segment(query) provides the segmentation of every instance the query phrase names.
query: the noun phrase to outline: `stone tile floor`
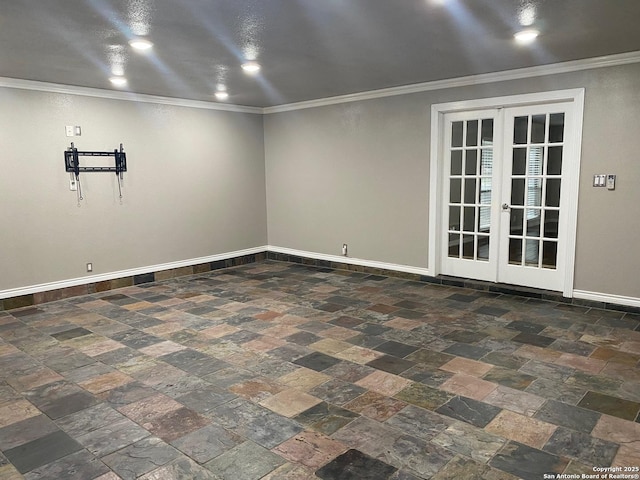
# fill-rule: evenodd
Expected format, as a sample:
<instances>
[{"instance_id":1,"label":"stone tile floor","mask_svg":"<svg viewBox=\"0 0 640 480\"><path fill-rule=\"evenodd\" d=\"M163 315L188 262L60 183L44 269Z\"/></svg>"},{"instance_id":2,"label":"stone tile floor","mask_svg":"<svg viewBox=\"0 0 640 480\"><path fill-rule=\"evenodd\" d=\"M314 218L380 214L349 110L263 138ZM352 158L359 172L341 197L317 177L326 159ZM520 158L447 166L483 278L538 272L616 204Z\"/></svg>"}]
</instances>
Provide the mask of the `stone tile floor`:
<instances>
[{"instance_id":1,"label":"stone tile floor","mask_svg":"<svg viewBox=\"0 0 640 480\"><path fill-rule=\"evenodd\" d=\"M162 281L0 313L0 479L133 479L338 479L543 479L545 473L593 474L593 467L640 467L640 316L407 281L400 279L268 261L225 270Z\"/></svg>"}]
</instances>

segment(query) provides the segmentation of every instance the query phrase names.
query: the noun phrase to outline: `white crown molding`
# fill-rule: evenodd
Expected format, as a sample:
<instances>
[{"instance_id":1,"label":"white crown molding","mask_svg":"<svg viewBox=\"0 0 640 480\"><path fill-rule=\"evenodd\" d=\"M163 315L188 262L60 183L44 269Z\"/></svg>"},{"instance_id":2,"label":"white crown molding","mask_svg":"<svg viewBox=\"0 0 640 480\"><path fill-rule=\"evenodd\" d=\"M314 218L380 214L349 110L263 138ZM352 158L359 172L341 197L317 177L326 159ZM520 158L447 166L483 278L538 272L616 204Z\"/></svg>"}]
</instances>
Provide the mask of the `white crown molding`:
<instances>
[{"instance_id":1,"label":"white crown molding","mask_svg":"<svg viewBox=\"0 0 640 480\"><path fill-rule=\"evenodd\" d=\"M263 108L263 113L270 114L331 105L378 98L458 87L499 82L527 78L568 73L592 69L618 66L640 62L640 51L626 53L531 67L503 71L441 80L388 88L295 103Z\"/></svg>"},{"instance_id":2,"label":"white crown molding","mask_svg":"<svg viewBox=\"0 0 640 480\"><path fill-rule=\"evenodd\" d=\"M265 246L260 246L251 248L208 256L136 268L95 275L90 275L82 277L5 290L0 291L0 299L10 298L19 296L71 287L93 283L155 272L196 265L211 262L265 252L268 248Z\"/></svg>"},{"instance_id":3,"label":"white crown molding","mask_svg":"<svg viewBox=\"0 0 640 480\"><path fill-rule=\"evenodd\" d=\"M356 258L345 256L324 254L315 252L311 252L276 246L268 245L266 249L270 252L279 253L327 261L375 268L414 274L427 276L431 276L431 271L427 268L418 267Z\"/></svg>"},{"instance_id":4,"label":"white crown molding","mask_svg":"<svg viewBox=\"0 0 640 480\"><path fill-rule=\"evenodd\" d=\"M4 77L0 77L0 87L73 95L118 100L157 104L212 110L225 111L243 113L262 114L264 110L260 107L253 107L184 99L151 95L122 91L115 91L93 88L50 83Z\"/></svg>"},{"instance_id":5,"label":"white crown molding","mask_svg":"<svg viewBox=\"0 0 640 480\"><path fill-rule=\"evenodd\" d=\"M640 308L640 298L595 292L579 290L573 290L573 297L576 298L598 302L602 302L612 304L622 305Z\"/></svg>"},{"instance_id":6,"label":"white crown molding","mask_svg":"<svg viewBox=\"0 0 640 480\"><path fill-rule=\"evenodd\" d=\"M591 69L618 66L640 62L640 51L625 53L524 68L434 81L350 94L264 108L175 98L93 88L43 82L5 77L0 77L0 87L12 88L129 101L244 113L269 114L393 96L459 87L574 72Z\"/></svg>"}]
</instances>

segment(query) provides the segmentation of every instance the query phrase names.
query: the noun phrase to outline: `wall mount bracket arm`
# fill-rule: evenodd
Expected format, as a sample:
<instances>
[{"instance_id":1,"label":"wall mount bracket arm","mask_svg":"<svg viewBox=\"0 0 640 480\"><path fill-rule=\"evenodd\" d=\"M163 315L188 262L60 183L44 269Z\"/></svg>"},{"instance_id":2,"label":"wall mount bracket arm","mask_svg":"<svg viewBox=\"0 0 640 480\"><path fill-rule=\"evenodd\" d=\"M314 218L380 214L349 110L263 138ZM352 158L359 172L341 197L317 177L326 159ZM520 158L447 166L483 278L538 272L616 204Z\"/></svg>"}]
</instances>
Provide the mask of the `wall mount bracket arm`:
<instances>
[{"instance_id":1,"label":"wall mount bracket arm","mask_svg":"<svg viewBox=\"0 0 640 480\"><path fill-rule=\"evenodd\" d=\"M80 173L107 172L115 173L118 181L120 198L122 198L121 180L123 179L123 172L127 171L126 154L121 143L119 148L112 151L79 151L72 142L70 147L64 152L65 164L65 170L75 177L78 193L78 205L83 198L79 178ZM80 166L80 157L114 157L114 166Z\"/></svg>"}]
</instances>

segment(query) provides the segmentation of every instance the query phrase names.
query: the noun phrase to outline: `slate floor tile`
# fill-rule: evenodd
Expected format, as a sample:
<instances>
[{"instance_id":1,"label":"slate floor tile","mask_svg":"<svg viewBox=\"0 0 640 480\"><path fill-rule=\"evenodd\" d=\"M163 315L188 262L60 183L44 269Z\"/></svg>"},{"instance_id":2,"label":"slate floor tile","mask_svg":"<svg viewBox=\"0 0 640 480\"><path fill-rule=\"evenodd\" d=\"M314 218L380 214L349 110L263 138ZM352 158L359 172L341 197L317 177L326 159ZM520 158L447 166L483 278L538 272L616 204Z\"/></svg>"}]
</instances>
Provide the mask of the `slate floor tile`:
<instances>
[{"instance_id":1,"label":"slate floor tile","mask_svg":"<svg viewBox=\"0 0 640 480\"><path fill-rule=\"evenodd\" d=\"M640 403L627 400L597 392L589 391L578 404L578 406L598 412L614 416L628 420L635 420L640 409Z\"/></svg>"},{"instance_id":2,"label":"slate floor tile","mask_svg":"<svg viewBox=\"0 0 640 480\"><path fill-rule=\"evenodd\" d=\"M518 372L517 371L501 367L495 367L482 377L483 379L492 382L515 389L522 390L526 389L538 377Z\"/></svg>"},{"instance_id":3,"label":"slate floor tile","mask_svg":"<svg viewBox=\"0 0 640 480\"><path fill-rule=\"evenodd\" d=\"M541 449L558 427L552 424L507 410L502 410L485 428L486 431L518 442L536 448Z\"/></svg>"},{"instance_id":4,"label":"slate floor tile","mask_svg":"<svg viewBox=\"0 0 640 480\"><path fill-rule=\"evenodd\" d=\"M381 423L365 417L361 416L331 435L332 438L339 441L344 444L352 446L365 453L376 458L391 451L396 440L402 436L402 432L387 423Z\"/></svg>"},{"instance_id":5,"label":"slate floor tile","mask_svg":"<svg viewBox=\"0 0 640 480\"><path fill-rule=\"evenodd\" d=\"M221 477L206 469L200 466L192 460L187 457L179 457L179 458L140 477L140 480L220 480Z\"/></svg>"},{"instance_id":6,"label":"slate floor tile","mask_svg":"<svg viewBox=\"0 0 640 480\"><path fill-rule=\"evenodd\" d=\"M347 403L367 391L366 388L338 379L333 379L315 387L309 391L310 394L327 402L337 405L343 405Z\"/></svg>"},{"instance_id":7,"label":"slate floor tile","mask_svg":"<svg viewBox=\"0 0 640 480\"><path fill-rule=\"evenodd\" d=\"M76 437L79 443L97 457L101 457L107 455L150 435L148 431L144 429L129 419L125 418Z\"/></svg>"},{"instance_id":8,"label":"slate floor tile","mask_svg":"<svg viewBox=\"0 0 640 480\"><path fill-rule=\"evenodd\" d=\"M340 362L340 360L334 357L325 354L320 352L315 352L310 354L303 357L299 358L292 363L317 371L322 371Z\"/></svg>"},{"instance_id":9,"label":"slate floor tile","mask_svg":"<svg viewBox=\"0 0 640 480\"><path fill-rule=\"evenodd\" d=\"M366 364L367 366L390 373L395 374L399 374L405 371L414 366L414 363L410 361L404 359L389 355L384 355L371 361Z\"/></svg>"},{"instance_id":10,"label":"slate floor tile","mask_svg":"<svg viewBox=\"0 0 640 480\"><path fill-rule=\"evenodd\" d=\"M505 445L506 441L503 437L475 428L463 422L455 422L432 439L432 442L451 451L458 453L482 463L486 463Z\"/></svg>"},{"instance_id":11,"label":"slate floor tile","mask_svg":"<svg viewBox=\"0 0 640 480\"><path fill-rule=\"evenodd\" d=\"M452 419L412 405L409 405L398 413L387 420L385 424L407 434L426 440L430 440L455 422Z\"/></svg>"},{"instance_id":12,"label":"slate floor tile","mask_svg":"<svg viewBox=\"0 0 640 480\"><path fill-rule=\"evenodd\" d=\"M0 450L4 451L32 441L59 430L57 425L45 415L36 415L0 428Z\"/></svg>"},{"instance_id":13,"label":"slate floor tile","mask_svg":"<svg viewBox=\"0 0 640 480\"><path fill-rule=\"evenodd\" d=\"M381 461L371 457L355 449L349 450L315 472L317 477L323 480L382 480L389 479L398 469Z\"/></svg>"},{"instance_id":14,"label":"slate floor tile","mask_svg":"<svg viewBox=\"0 0 640 480\"><path fill-rule=\"evenodd\" d=\"M204 463L214 458L244 441L241 436L229 431L218 425L211 424L179 438L171 442L173 446L200 464Z\"/></svg>"},{"instance_id":15,"label":"slate floor tile","mask_svg":"<svg viewBox=\"0 0 640 480\"><path fill-rule=\"evenodd\" d=\"M585 433L590 433L602 415L597 412L577 407L553 400L548 400L537 412L534 417L543 421L565 427Z\"/></svg>"},{"instance_id":16,"label":"slate floor tile","mask_svg":"<svg viewBox=\"0 0 640 480\"><path fill-rule=\"evenodd\" d=\"M293 417L322 401L320 399L309 394L295 389L286 389L259 402L262 406L266 407L275 412L286 417Z\"/></svg>"},{"instance_id":17,"label":"slate floor tile","mask_svg":"<svg viewBox=\"0 0 640 480\"><path fill-rule=\"evenodd\" d=\"M373 392L369 391L349 402L343 406L352 411L381 422L389 418L404 408L408 404L403 401L392 398Z\"/></svg>"},{"instance_id":18,"label":"slate floor tile","mask_svg":"<svg viewBox=\"0 0 640 480\"><path fill-rule=\"evenodd\" d=\"M347 447L343 444L319 432L304 431L299 434L274 448L272 451L291 462L301 464L314 470L324 465L346 451Z\"/></svg>"},{"instance_id":19,"label":"slate floor tile","mask_svg":"<svg viewBox=\"0 0 640 480\"><path fill-rule=\"evenodd\" d=\"M96 479L110 472L109 468L98 459L85 450L81 450L30 471L24 476L25 480L63 479L66 480L77 480Z\"/></svg>"},{"instance_id":20,"label":"slate floor tile","mask_svg":"<svg viewBox=\"0 0 640 480\"><path fill-rule=\"evenodd\" d=\"M429 410L434 410L442 405L452 398L452 395L442 390L425 385L416 383L413 383L396 394L394 397L403 401Z\"/></svg>"},{"instance_id":21,"label":"slate floor tile","mask_svg":"<svg viewBox=\"0 0 640 480\"><path fill-rule=\"evenodd\" d=\"M552 344L556 339L541 335L530 333L523 332L512 338L512 341L520 343L542 347L546 347Z\"/></svg>"},{"instance_id":22,"label":"slate floor tile","mask_svg":"<svg viewBox=\"0 0 640 480\"><path fill-rule=\"evenodd\" d=\"M471 424L481 428L486 426L502 409L473 399L460 396L456 396L434 411L436 412Z\"/></svg>"},{"instance_id":23,"label":"slate floor tile","mask_svg":"<svg viewBox=\"0 0 640 480\"><path fill-rule=\"evenodd\" d=\"M186 407L173 410L149 420L148 424L145 424L145 428L168 443L201 428L209 424L211 420Z\"/></svg>"},{"instance_id":24,"label":"slate floor tile","mask_svg":"<svg viewBox=\"0 0 640 480\"><path fill-rule=\"evenodd\" d=\"M538 480L544 477L544 473L551 474L559 474L564 470L569 462L561 457L514 442L509 442L489 463L489 465L512 474L525 480Z\"/></svg>"},{"instance_id":25,"label":"slate floor tile","mask_svg":"<svg viewBox=\"0 0 640 480\"><path fill-rule=\"evenodd\" d=\"M330 435L349 423L354 419L358 417L358 414L346 409L325 402L321 402L305 411L294 417L293 420L305 426L310 429L320 432L326 435Z\"/></svg>"},{"instance_id":26,"label":"slate floor tile","mask_svg":"<svg viewBox=\"0 0 640 480\"><path fill-rule=\"evenodd\" d=\"M454 455L452 452L433 443L407 435L401 435L393 444L390 450L378 458L395 467L414 474L420 478L429 478L450 461Z\"/></svg>"},{"instance_id":27,"label":"slate floor tile","mask_svg":"<svg viewBox=\"0 0 640 480\"><path fill-rule=\"evenodd\" d=\"M391 480L448 479L511 480L542 477L541 472L564 473L590 473L594 461L619 465L640 463L640 373L636 372L640 337L634 330L640 319L628 314L460 288L380 275L266 260L222 270L226 262L216 262L214 271L125 287L117 291L67 299L16 312L0 314L0 479L24 478L2 451L13 451L56 434L66 435L81 448L28 471L25 478L81 478L107 480L138 477L146 480L256 478L263 480L308 480L323 472L330 478L387 478ZM382 463L382 470L353 473L359 462L338 464L338 459L350 449Z\"/></svg>"},{"instance_id":28,"label":"slate floor tile","mask_svg":"<svg viewBox=\"0 0 640 480\"><path fill-rule=\"evenodd\" d=\"M204 466L220 478L224 480L258 480L278 467L286 461L280 456L251 441L246 441L204 464Z\"/></svg>"},{"instance_id":29,"label":"slate floor tile","mask_svg":"<svg viewBox=\"0 0 640 480\"><path fill-rule=\"evenodd\" d=\"M179 457L179 452L156 437L147 437L124 448L118 451L103 457L100 459L124 480L134 480L140 476Z\"/></svg>"},{"instance_id":30,"label":"slate floor tile","mask_svg":"<svg viewBox=\"0 0 640 480\"><path fill-rule=\"evenodd\" d=\"M393 341L387 341L373 348L381 352L401 358L404 358L416 351L419 348L417 347Z\"/></svg>"},{"instance_id":31,"label":"slate floor tile","mask_svg":"<svg viewBox=\"0 0 640 480\"><path fill-rule=\"evenodd\" d=\"M109 406L108 404L102 403L69 415L56 420L56 424L68 434L73 437L76 437L126 418L122 414Z\"/></svg>"},{"instance_id":32,"label":"slate floor tile","mask_svg":"<svg viewBox=\"0 0 640 480\"><path fill-rule=\"evenodd\" d=\"M610 466L620 446L610 441L595 438L585 433L576 431L559 426L544 447L545 451L561 456L571 458L577 459L585 463L601 466Z\"/></svg>"},{"instance_id":33,"label":"slate floor tile","mask_svg":"<svg viewBox=\"0 0 640 480\"><path fill-rule=\"evenodd\" d=\"M25 473L50 463L75 452L82 450L82 446L75 440L62 431L58 430L44 436L10 449L3 452L6 457L17 469L21 473Z\"/></svg>"}]
</instances>

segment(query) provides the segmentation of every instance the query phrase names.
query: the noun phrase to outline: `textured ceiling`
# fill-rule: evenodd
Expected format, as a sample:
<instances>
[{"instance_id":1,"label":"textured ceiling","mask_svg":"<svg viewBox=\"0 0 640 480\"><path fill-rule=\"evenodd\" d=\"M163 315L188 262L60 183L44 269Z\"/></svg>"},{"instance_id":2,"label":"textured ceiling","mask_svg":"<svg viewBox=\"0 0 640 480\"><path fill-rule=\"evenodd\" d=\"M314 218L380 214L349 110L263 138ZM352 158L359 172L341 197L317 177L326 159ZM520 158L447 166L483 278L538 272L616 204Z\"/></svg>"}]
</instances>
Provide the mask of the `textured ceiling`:
<instances>
[{"instance_id":1,"label":"textured ceiling","mask_svg":"<svg viewBox=\"0 0 640 480\"><path fill-rule=\"evenodd\" d=\"M411 84L640 50L640 0L0 0L0 76L5 77L115 90L108 80L114 68L122 71L128 80L125 91L213 102L217 83L227 85L230 104L265 107ZM541 35L536 43L527 47L515 44L513 34L522 28L520 19L530 13ZM143 34L155 44L146 55L133 51L127 41ZM263 67L255 77L245 74L239 65L254 57Z\"/></svg>"}]
</instances>

